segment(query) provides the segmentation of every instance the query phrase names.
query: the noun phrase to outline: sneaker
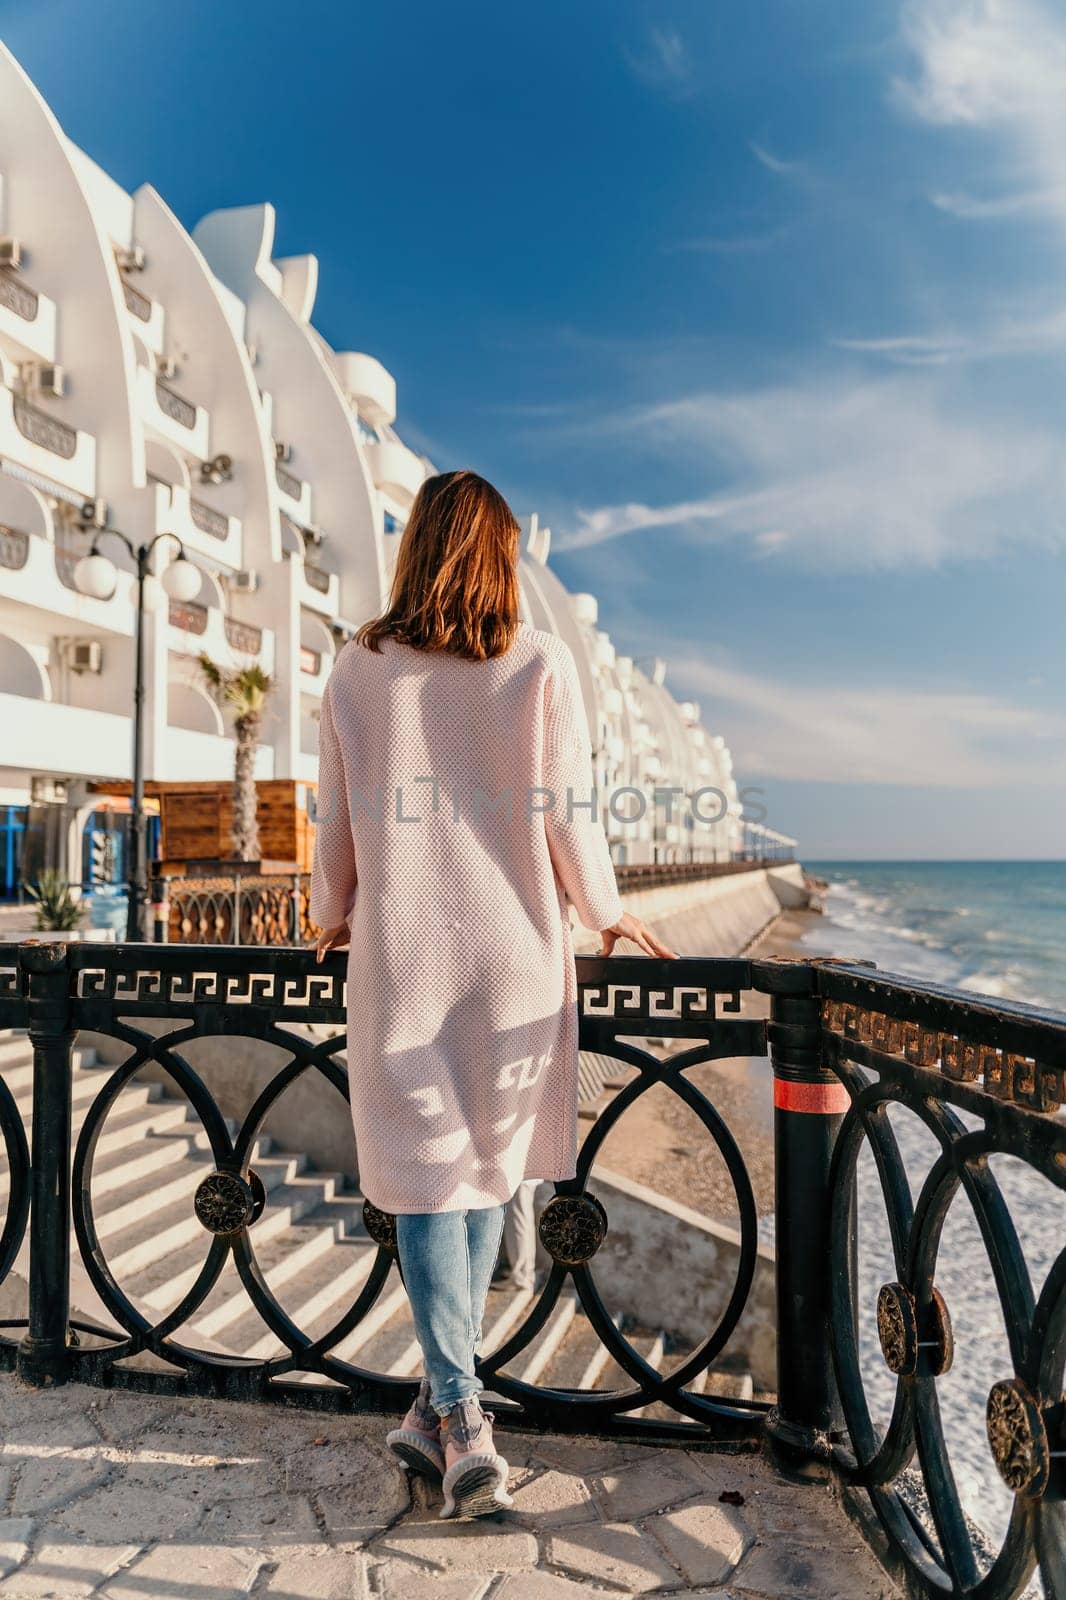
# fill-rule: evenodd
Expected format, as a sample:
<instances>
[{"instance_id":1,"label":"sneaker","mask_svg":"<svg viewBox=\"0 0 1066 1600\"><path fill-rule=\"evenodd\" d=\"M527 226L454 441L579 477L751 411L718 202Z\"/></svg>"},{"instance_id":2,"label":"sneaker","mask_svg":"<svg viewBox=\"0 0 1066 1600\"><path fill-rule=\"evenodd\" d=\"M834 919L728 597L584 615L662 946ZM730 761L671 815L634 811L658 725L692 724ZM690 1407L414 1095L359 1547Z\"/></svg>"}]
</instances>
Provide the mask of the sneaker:
<instances>
[{"instance_id":1,"label":"sneaker","mask_svg":"<svg viewBox=\"0 0 1066 1600\"><path fill-rule=\"evenodd\" d=\"M441 1424L441 1439L444 1445L445 1469L443 1480L444 1502L440 1515L442 1519L458 1516L482 1516L513 1505L507 1490L509 1463L495 1450L492 1431L492 1413L483 1411L478 1400L472 1398L461 1402L445 1415Z\"/></svg>"},{"instance_id":2,"label":"sneaker","mask_svg":"<svg viewBox=\"0 0 1066 1600\"><path fill-rule=\"evenodd\" d=\"M431 1404L429 1381L423 1378L417 1395L400 1426L387 1434L386 1442L407 1468L437 1477L445 1471L445 1456L441 1441L441 1419Z\"/></svg>"}]
</instances>

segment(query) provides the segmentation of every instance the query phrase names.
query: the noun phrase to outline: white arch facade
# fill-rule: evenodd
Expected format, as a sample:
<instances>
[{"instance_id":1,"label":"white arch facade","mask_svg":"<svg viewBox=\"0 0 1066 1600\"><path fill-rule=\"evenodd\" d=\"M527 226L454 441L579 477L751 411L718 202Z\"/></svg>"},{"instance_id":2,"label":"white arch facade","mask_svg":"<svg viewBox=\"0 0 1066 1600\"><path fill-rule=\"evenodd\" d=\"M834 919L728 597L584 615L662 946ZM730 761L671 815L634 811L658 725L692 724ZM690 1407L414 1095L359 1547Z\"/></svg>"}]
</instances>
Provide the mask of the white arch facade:
<instances>
[{"instance_id":1,"label":"white arch facade","mask_svg":"<svg viewBox=\"0 0 1066 1600\"><path fill-rule=\"evenodd\" d=\"M146 776L159 779L225 776L232 768L231 735L203 696L197 658L205 652L226 667L258 662L276 681L256 770L263 776L314 779L321 694L338 647L386 598L398 536L418 487L433 467L396 432L396 384L380 360L360 350L333 351L312 324L319 268L315 256L274 257L274 209L267 204L211 212L189 234L149 184L129 195L70 141L15 60L0 45L0 231L10 264L0 269L0 636L13 642L0 683L0 803L23 804L60 780L68 796L80 783L128 780L131 775L134 590L132 565L116 530L137 544L174 534L203 573L198 599L177 605L153 582L146 622ZM615 650L592 595L571 595L548 565L550 534L533 516L524 534L520 573L523 616L563 638L575 655L592 737L598 786L612 847L619 861L720 859L740 846L736 790L725 744L702 726L698 708L672 699L658 665L646 672ZM727 796L727 814L712 827L664 819L650 798L656 786L679 791L678 812L700 788L718 785ZM97 537L120 571L113 597L93 600L75 590L72 569ZM157 573L177 548L170 537L157 545ZM626 789L645 793L645 813L630 820L638 801Z\"/></svg>"}]
</instances>

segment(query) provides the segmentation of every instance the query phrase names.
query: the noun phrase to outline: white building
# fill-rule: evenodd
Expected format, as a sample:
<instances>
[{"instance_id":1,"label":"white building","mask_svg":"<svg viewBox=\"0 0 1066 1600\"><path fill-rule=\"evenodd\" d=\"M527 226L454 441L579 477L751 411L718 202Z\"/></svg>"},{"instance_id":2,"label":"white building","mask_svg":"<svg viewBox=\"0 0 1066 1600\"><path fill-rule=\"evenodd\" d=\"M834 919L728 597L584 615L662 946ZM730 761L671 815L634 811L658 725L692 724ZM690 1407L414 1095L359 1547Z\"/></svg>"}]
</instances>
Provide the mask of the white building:
<instances>
[{"instance_id":1,"label":"white building","mask_svg":"<svg viewBox=\"0 0 1066 1600\"><path fill-rule=\"evenodd\" d=\"M194 600L176 604L153 582L145 637L147 777L224 778L232 772L232 742L196 666L201 651L227 666L257 660L276 682L258 768L261 776L314 779L319 701L337 648L384 602L397 534L430 465L397 436L395 380L371 354L332 351L310 323L318 280L315 257L274 258L274 210L266 204L212 213L188 235L150 185L128 195L71 142L17 63L0 45L0 895L16 885L20 834L28 822L75 878L87 818L100 803L85 786L130 778L134 615L133 565L114 529L139 545L164 532L178 535L201 580ZM564 637L578 660L602 789L721 789L723 817L713 825L649 804L642 821L627 824L639 797L619 797L607 825L620 861L727 858L740 843L738 798L725 745L701 727L698 708L670 697L661 661L646 675L614 650L591 595L569 595L547 564L550 532L529 518L521 572L525 616ZM73 568L95 539L121 570L112 599L92 599L75 588ZM175 540L157 545L157 571L177 554Z\"/></svg>"}]
</instances>

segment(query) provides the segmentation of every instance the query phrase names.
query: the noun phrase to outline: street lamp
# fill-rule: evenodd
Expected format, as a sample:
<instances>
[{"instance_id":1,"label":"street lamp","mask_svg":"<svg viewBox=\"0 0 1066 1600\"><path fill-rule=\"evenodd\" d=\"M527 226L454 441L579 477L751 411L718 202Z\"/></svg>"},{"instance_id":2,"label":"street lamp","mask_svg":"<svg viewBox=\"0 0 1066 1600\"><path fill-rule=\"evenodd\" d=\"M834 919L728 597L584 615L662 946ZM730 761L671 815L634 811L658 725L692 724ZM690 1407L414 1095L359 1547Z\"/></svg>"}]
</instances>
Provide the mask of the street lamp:
<instances>
[{"instance_id":1,"label":"street lamp","mask_svg":"<svg viewBox=\"0 0 1066 1600\"><path fill-rule=\"evenodd\" d=\"M187 603L200 592L202 576L199 568L187 558L183 542L175 533L163 532L138 547L118 529L105 529L95 535L90 552L79 560L74 569L74 584L84 594L103 601L113 597L118 583L118 568L98 547L102 537L109 534L120 539L135 562L137 585L133 735L133 786L128 881L127 939L134 942L143 938L143 909L146 897L146 869L144 835L143 717L144 690L143 637L145 607L145 583L150 571L150 560L156 545L167 538L176 541L178 553L162 574L162 586L169 597Z\"/></svg>"}]
</instances>

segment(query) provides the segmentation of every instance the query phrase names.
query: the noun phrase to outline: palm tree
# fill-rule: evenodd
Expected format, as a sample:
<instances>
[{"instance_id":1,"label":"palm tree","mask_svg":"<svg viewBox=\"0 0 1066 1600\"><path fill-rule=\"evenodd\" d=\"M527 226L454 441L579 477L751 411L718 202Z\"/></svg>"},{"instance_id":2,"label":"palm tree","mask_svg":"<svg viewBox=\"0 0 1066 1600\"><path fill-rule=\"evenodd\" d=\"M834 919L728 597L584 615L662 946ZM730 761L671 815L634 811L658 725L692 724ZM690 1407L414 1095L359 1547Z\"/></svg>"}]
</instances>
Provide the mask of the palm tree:
<instances>
[{"instance_id":1,"label":"palm tree","mask_svg":"<svg viewBox=\"0 0 1066 1600\"><path fill-rule=\"evenodd\" d=\"M200 673L217 704L232 715L236 740L233 794L232 840L235 858L242 861L255 861L261 858L257 818L257 796L254 772L255 757L260 735L263 712L274 680L255 663L236 669L222 668L203 652L199 658Z\"/></svg>"}]
</instances>

